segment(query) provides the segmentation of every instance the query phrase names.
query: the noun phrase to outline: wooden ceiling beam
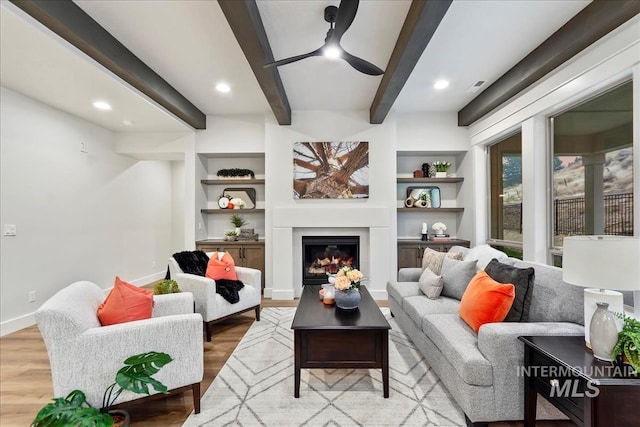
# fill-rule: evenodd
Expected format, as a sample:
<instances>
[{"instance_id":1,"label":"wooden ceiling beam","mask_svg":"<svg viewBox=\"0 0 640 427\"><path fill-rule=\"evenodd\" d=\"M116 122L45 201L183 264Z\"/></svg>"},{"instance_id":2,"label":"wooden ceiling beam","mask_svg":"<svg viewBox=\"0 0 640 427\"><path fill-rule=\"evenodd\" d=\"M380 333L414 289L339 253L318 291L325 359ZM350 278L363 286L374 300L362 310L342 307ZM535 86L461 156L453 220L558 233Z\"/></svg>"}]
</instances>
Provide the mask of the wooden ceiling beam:
<instances>
[{"instance_id":1,"label":"wooden ceiling beam","mask_svg":"<svg viewBox=\"0 0 640 427\"><path fill-rule=\"evenodd\" d=\"M206 129L206 115L136 56L71 0L11 0L11 2L61 37L147 96L186 123L196 129Z\"/></svg>"},{"instance_id":2,"label":"wooden ceiling beam","mask_svg":"<svg viewBox=\"0 0 640 427\"><path fill-rule=\"evenodd\" d=\"M370 124L381 124L389 112L428 44L451 4L453 0L413 0L380 84L370 108Z\"/></svg>"},{"instance_id":3,"label":"wooden ceiling beam","mask_svg":"<svg viewBox=\"0 0 640 427\"><path fill-rule=\"evenodd\" d=\"M468 126L546 75L589 46L627 21L640 13L640 0L594 0L528 55L482 92L458 112L458 126Z\"/></svg>"},{"instance_id":4,"label":"wooden ceiling beam","mask_svg":"<svg viewBox=\"0 0 640 427\"><path fill-rule=\"evenodd\" d=\"M264 64L274 61L272 52L255 0L217 0L220 6L263 92L277 120L280 125L291 125L291 109L277 67L265 69Z\"/></svg>"}]
</instances>

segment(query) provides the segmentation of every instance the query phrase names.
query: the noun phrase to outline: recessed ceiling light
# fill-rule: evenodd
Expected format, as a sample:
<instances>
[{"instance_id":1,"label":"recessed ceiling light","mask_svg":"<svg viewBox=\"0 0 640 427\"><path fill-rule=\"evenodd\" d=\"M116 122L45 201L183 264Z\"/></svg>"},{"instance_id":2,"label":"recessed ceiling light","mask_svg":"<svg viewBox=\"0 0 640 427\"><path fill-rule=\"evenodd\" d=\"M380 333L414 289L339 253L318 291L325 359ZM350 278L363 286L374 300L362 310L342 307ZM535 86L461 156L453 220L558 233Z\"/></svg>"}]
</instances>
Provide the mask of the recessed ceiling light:
<instances>
[{"instance_id":1,"label":"recessed ceiling light","mask_svg":"<svg viewBox=\"0 0 640 427\"><path fill-rule=\"evenodd\" d=\"M434 87L436 89L444 89L448 87L449 86L449 82L446 80L439 80L435 82Z\"/></svg>"},{"instance_id":2,"label":"recessed ceiling light","mask_svg":"<svg viewBox=\"0 0 640 427\"><path fill-rule=\"evenodd\" d=\"M122 121L123 125L127 126L131 126L133 125L133 121L126 119L125 119Z\"/></svg>"},{"instance_id":3,"label":"recessed ceiling light","mask_svg":"<svg viewBox=\"0 0 640 427\"><path fill-rule=\"evenodd\" d=\"M93 106L99 110L108 111L112 110L112 109L111 105L104 101L95 101L94 103L93 101Z\"/></svg>"},{"instance_id":4,"label":"recessed ceiling light","mask_svg":"<svg viewBox=\"0 0 640 427\"><path fill-rule=\"evenodd\" d=\"M330 59L336 59L340 58L341 54L341 50L339 48L332 46L323 49L323 56L324 56Z\"/></svg>"},{"instance_id":5,"label":"recessed ceiling light","mask_svg":"<svg viewBox=\"0 0 640 427\"><path fill-rule=\"evenodd\" d=\"M216 84L216 90L222 93L226 93L230 92L231 88L230 87L227 83L223 82Z\"/></svg>"}]
</instances>

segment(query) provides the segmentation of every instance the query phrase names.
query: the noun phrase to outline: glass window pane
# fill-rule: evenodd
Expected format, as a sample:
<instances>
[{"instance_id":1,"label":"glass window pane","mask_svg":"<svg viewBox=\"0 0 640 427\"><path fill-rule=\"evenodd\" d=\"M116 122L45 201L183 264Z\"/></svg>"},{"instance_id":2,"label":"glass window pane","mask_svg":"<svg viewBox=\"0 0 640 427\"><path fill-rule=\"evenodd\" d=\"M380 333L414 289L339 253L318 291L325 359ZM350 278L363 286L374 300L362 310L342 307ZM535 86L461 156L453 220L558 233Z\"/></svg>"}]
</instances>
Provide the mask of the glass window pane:
<instances>
[{"instance_id":1,"label":"glass window pane","mask_svg":"<svg viewBox=\"0 0 640 427\"><path fill-rule=\"evenodd\" d=\"M522 242L522 158L521 133L519 132L489 147L490 166L491 206L491 225L490 235L492 239L514 242Z\"/></svg>"},{"instance_id":2,"label":"glass window pane","mask_svg":"<svg viewBox=\"0 0 640 427\"><path fill-rule=\"evenodd\" d=\"M561 248L564 236L601 234L618 235L633 235L633 196L632 83L628 82L577 106L553 118L553 227L554 245Z\"/></svg>"}]
</instances>

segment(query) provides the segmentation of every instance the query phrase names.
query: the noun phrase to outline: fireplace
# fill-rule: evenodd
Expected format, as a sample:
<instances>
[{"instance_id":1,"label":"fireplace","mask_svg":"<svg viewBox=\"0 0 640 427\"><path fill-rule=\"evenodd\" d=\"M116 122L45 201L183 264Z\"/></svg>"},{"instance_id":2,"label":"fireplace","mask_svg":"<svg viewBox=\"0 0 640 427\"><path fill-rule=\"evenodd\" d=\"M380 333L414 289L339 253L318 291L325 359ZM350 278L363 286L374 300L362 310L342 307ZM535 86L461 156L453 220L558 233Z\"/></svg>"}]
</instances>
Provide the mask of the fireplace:
<instances>
[{"instance_id":1,"label":"fireplace","mask_svg":"<svg viewBox=\"0 0 640 427\"><path fill-rule=\"evenodd\" d=\"M302 236L302 258L303 262L302 271L302 279L303 285L310 285L327 283L327 274L331 274L335 273L344 266L348 266L359 267L359 236Z\"/></svg>"}]
</instances>

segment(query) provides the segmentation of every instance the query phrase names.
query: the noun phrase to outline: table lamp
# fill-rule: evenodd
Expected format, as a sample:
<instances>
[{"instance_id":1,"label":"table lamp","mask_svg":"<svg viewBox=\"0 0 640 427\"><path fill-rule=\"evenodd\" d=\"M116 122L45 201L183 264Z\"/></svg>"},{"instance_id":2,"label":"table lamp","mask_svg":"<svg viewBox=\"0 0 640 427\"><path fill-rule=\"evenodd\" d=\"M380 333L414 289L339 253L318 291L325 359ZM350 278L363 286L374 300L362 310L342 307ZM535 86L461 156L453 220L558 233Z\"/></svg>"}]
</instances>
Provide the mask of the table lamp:
<instances>
[{"instance_id":1,"label":"table lamp","mask_svg":"<svg viewBox=\"0 0 640 427\"><path fill-rule=\"evenodd\" d=\"M597 308L596 303L608 303L610 312L624 313L623 294L617 291L634 291L634 299L635 317L640 319L640 237L622 236L593 236L577 236L565 237L563 245L563 280L568 283L588 288L584 291L585 340L588 347L593 348L590 338L590 326L593 315Z\"/></svg>"}]
</instances>

